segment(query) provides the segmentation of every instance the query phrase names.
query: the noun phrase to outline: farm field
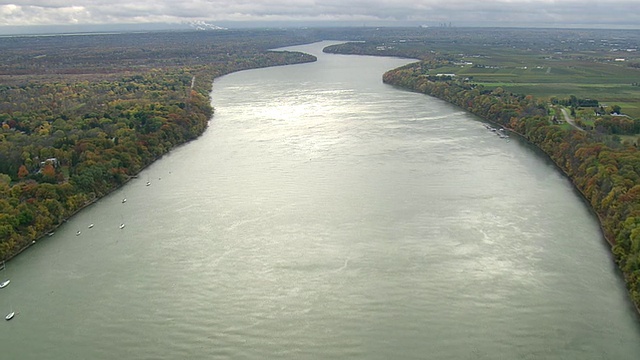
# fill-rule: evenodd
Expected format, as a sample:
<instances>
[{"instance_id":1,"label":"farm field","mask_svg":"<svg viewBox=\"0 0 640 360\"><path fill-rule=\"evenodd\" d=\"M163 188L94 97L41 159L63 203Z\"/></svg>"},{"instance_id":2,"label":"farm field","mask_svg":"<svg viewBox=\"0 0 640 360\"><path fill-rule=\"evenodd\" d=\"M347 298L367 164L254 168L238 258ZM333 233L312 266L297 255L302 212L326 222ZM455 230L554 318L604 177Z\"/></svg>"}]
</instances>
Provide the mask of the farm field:
<instances>
[{"instance_id":1,"label":"farm field","mask_svg":"<svg viewBox=\"0 0 640 360\"><path fill-rule=\"evenodd\" d=\"M432 61L437 58L437 65L424 65L422 70L428 70L428 75L453 74L459 79L469 78L469 82L481 85L490 90L499 87L509 92L546 99L566 99L572 96L582 99L595 99L601 104L609 106L619 105L623 114L640 119L640 31L634 30L544 29L462 28L415 29L389 29L373 33L358 34L356 30L351 30L350 37L358 42L335 46L326 51L343 53L390 56L401 56Z\"/></svg>"},{"instance_id":2,"label":"farm field","mask_svg":"<svg viewBox=\"0 0 640 360\"><path fill-rule=\"evenodd\" d=\"M459 65L435 69L433 73L452 73L459 77L470 78L472 82L482 85L489 89L500 87L511 92L530 95L545 99L558 98L566 98L571 95L585 99L596 99L603 105L619 105L622 109L623 113L635 118L640 117L640 69L628 66L629 60L615 62L616 56L613 60L603 57L608 53L602 53L600 59L584 60L575 60L571 58L547 56L541 54L529 55L514 51L512 52L500 51L493 55L479 56L462 56Z\"/></svg>"}]
</instances>

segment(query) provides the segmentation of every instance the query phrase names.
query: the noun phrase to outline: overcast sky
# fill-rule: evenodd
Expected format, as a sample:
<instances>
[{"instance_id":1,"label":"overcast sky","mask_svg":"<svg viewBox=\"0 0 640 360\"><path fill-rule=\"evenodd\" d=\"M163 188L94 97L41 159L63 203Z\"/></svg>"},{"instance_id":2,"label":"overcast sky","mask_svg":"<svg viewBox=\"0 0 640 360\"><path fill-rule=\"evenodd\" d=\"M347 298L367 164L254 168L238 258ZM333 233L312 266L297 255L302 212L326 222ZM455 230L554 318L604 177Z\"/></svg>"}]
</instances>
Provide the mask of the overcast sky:
<instances>
[{"instance_id":1,"label":"overcast sky","mask_svg":"<svg viewBox=\"0 0 640 360\"><path fill-rule=\"evenodd\" d=\"M90 24L171 23L200 20L212 22L247 21L263 21L326 22L347 21L363 25L387 23L391 25L414 24L420 23L431 26L444 23L459 27L468 26L518 26L551 27L640 28L640 0L0 0L0 26Z\"/></svg>"}]
</instances>

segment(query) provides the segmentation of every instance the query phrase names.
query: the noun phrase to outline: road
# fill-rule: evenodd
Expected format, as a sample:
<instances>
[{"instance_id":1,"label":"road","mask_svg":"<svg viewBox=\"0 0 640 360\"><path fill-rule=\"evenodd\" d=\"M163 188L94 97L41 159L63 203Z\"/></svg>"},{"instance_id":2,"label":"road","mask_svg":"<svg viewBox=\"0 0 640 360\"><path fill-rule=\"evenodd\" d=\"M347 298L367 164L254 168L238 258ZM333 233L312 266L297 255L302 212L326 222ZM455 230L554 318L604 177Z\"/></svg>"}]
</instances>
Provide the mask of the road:
<instances>
[{"instance_id":1,"label":"road","mask_svg":"<svg viewBox=\"0 0 640 360\"><path fill-rule=\"evenodd\" d=\"M562 108L561 110L563 114L565 121L580 131L586 131L580 127L576 125L573 119L568 113L566 109Z\"/></svg>"}]
</instances>

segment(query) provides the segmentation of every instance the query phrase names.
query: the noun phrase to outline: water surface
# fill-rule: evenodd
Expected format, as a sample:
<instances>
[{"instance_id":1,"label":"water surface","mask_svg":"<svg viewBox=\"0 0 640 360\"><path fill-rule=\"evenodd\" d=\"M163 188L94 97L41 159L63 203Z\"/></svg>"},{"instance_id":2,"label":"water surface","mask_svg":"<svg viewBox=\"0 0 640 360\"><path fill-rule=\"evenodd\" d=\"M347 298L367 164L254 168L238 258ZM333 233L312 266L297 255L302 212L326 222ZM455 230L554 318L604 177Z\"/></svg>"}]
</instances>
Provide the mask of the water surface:
<instances>
[{"instance_id":1,"label":"water surface","mask_svg":"<svg viewBox=\"0 0 640 360\"><path fill-rule=\"evenodd\" d=\"M14 320L0 324L3 359L198 359L321 359L636 359L640 354L640 329L623 284L600 233L597 222L569 184L548 161L516 139L507 142L487 130L478 119L440 100L383 85L382 72L406 64L409 60L321 54L328 42L294 47L318 56L316 63L246 71L225 76L213 84L212 97L216 112L205 135L159 160L129 184L79 214L49 237L8 264L6 272L13 282L0 292L0 308L19 311Z\"/></svg>"}]
</instances>

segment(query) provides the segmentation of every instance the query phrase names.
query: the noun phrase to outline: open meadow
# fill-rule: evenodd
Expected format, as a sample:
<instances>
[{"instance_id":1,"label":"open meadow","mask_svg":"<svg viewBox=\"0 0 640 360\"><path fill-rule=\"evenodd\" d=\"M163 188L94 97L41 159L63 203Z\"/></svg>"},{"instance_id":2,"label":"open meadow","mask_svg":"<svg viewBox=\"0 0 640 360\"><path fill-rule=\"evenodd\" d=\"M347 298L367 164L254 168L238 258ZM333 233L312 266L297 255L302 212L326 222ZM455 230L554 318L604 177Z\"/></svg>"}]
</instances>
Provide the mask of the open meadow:
<instances>
[{"instance_id":1,"label":"open meadow","mask_svg":"<svg viewBox=\"0 0 640 360\"><path fill-rule=\"evenodd\" d=\"M459 77L470 78L472 82L480 84L489 89L500 87L511 92L530 95L545 99L558 98L566 98L572 95L582 99L594 99L604 106L620 105L623 113L635 118L640 117L640 69L636 67L640 60L640 55L635 47L627 49L612 48L606 48L567 52L544 49L496 49L492 48L476 53L461 52L460 61L448 67L433 70L438 73L452 73Z\"/></svg>"}]
</instances>

